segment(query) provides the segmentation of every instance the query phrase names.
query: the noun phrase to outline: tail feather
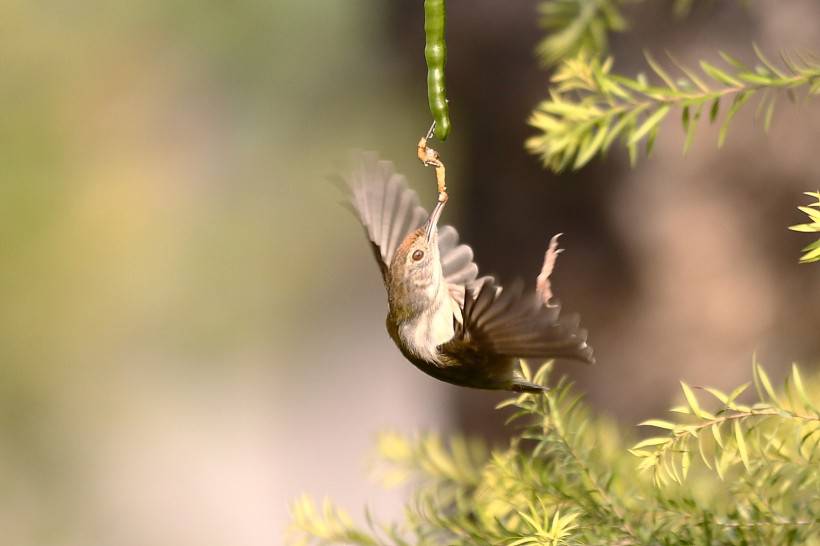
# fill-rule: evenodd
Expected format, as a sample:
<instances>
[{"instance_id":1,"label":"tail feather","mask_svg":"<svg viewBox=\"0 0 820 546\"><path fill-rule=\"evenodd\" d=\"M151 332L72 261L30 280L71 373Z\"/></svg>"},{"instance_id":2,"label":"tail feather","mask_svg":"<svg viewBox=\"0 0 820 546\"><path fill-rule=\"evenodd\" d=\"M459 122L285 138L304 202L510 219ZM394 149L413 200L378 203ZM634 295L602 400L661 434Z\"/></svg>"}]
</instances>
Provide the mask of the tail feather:
<instances>
[{"instance_id":1,"label":"tail feather","mask_svg":"<svg viewBox=\"0 0 820 546\"><path fill-rule=\"evenodd\" d=\"M529 393L546 393L550 388L540 385L524 380L519 379L515 379L513 383L512 389L514 392Z\"/></svg>"}]
</instances>

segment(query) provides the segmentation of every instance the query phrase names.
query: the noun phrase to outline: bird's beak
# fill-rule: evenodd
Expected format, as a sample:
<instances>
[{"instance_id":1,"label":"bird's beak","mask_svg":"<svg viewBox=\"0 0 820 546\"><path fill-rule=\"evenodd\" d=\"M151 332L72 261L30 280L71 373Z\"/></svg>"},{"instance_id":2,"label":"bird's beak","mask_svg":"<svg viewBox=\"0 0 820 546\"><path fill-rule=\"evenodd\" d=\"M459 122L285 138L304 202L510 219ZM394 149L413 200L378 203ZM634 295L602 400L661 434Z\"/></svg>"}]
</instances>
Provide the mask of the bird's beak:
<instances>
[{"instance_id":1,"label":"bird's beak","mask_svg":"<svg viewBox=\"0 0 820 546\"><path fill-rule=\"evenodd\" d=\"M425 225L425 234L428 244L431 240L432 236L436 229L437 224L447 200L446 194L443 194L443 197L440 196L436 205L429 217Z\"/></svg>"}]
</instances>

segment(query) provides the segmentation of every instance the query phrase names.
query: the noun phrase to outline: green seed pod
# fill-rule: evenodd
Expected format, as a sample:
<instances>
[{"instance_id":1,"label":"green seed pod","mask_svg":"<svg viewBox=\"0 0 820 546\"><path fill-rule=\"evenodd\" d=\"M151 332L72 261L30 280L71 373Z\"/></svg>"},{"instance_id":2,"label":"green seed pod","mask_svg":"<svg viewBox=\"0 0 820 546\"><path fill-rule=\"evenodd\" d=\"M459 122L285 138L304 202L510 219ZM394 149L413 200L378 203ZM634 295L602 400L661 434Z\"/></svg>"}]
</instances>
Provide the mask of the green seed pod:
<instances>
[{"instance_id":1,"label":"green seed pod","mask_svg":"<svg viewBox=\"0 0 820 546\"><path fill-rule=\"evenodd\" d=\"M426 37L425 58L428 69L427 84L429 106L432 116L436 123L435 136L442 141L446 139L450 130L449 110L446 95L445 77L446 47L444 32L445 28L445 0L425 0L424 4L425 16L425 33Z\"/></svg>"}]
</instances>

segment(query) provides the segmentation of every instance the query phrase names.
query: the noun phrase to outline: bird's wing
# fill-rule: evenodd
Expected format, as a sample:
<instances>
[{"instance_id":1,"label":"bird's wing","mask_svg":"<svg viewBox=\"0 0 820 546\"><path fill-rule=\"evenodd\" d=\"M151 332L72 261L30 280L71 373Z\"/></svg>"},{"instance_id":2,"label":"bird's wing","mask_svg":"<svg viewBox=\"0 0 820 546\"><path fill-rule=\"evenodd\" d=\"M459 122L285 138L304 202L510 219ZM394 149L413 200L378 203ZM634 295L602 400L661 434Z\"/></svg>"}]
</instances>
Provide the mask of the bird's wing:
<instances>
[{"instance_id":1,"label":"bird's wing","mask_svg":"<svg viewBox=\"0 0 820 546\"><path fill-rule=\"evenodd\" d=\"M392 162L380 160L374 152L358 152L353 157L354 168L345 180L350 190L350 205L365 229L384 277L397 248L409 233L421 226L429 213L420 205L417 193L409 188L404 176L395 172ZM471 285L476 280L478 269L473 260L473 251L468 245L459 244L458 232L451 226L444 226L439 229L439 247L444 277L450 289L451 294L461 307L464 302L465 285Z\"/></svg>"},{"instance_id":2,"label":"bird's wing","mask_svg":"<svg viewBox=\"0 0 820 546\"><path fill-rule=\"evenodd\" d=\"M478 267L473 260L474 256L472 248L468 245L459 243L458 231L452 226L446 225L439 229L439 248L444 278L448 286L451 297L463 308L466 288L469 287L475 291L485 279L477 279L478 273Z\"/></svg>"},{"instance_id":3,"label":"bird's wing","mask_svg":"<svg viewBox=\"0 0 820 546\"><path fill-rule=\"evenodd\" d=\"M395 172L392 162L380 160L374 152L360 152L353 155L354 168L344 179L350 191L350 205L365 229L385 281L387 280L387 270L396 250L407 234L421 226L428 213L419 205L418 195L407 187L407 183L404 176Z\"/></svg>"},{"instance_id":4,"label":"bird's wing","mask_svg":"<svg viewBox=\"0 0 820 546\"><path fill-rule=\"evenodd\" d=\"M492 278L485 278L483 283L475 290L467 290L463 308L463 325L458 327L455 341L462 342L467 341L490 353L504 356L545 360L552 358L567 358L593 363L594 359L591 348L586 344L587 332L579 327L579 317L574 315L559 318L560 305L545 306L535 293L524 293L520 282L501 290Z\"/></svg>"}]
</instances>

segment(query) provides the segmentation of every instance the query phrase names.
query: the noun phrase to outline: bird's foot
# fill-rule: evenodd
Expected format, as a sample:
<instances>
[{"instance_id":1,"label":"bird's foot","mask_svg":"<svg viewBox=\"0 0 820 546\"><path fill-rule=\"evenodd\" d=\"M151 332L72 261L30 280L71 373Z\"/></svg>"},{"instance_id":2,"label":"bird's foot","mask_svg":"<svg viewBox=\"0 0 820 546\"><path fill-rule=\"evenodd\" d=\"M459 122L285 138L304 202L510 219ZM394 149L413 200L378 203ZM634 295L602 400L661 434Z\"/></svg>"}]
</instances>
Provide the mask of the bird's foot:
<instances>
[{"instance_id":1,"label":"bird's foot","mask_svg":"<svg viewBox=\"0 0 820 546\"><path fill-rule=\"evenodd\" d=\"M445 167L438 152L428 145L428 141L432 139L436 124L434 121L426 135L420 139L417 148L417 155L420 161L426 166L431 166L435 168L436 172L437 187L439 194L439 201L446 202L446 174ZM442 200L442 194L444 194L444 198Z\"/></svg>"}]
</instances>

